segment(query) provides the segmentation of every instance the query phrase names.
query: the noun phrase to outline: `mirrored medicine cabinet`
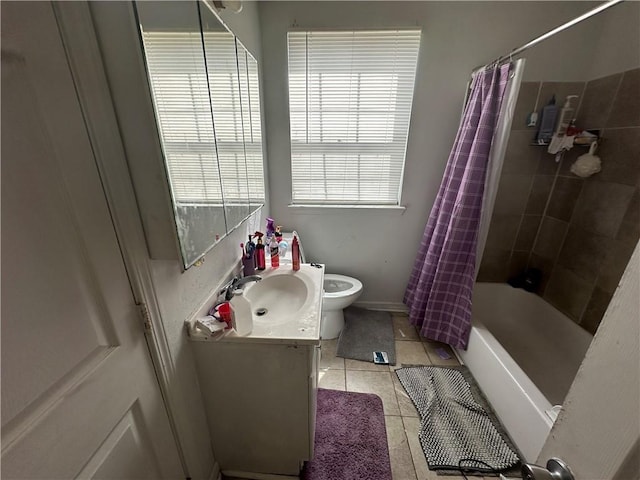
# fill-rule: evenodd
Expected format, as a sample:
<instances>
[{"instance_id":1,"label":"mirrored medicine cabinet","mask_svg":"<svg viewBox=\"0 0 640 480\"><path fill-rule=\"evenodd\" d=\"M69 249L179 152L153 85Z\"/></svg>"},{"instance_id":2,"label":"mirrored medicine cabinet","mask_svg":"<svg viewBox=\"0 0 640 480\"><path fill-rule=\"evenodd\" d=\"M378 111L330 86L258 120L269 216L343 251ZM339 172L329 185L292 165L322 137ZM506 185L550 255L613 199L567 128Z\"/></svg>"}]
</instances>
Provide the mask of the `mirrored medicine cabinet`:
<instances>
[{"instance_id":1,"label":"mirrored medicine cabinet","mask_svg":"<svg viewBox=\"0 0 640 480\"><path fill-rule=\"evenodd\" d=\"M255 59L206 3L197 1L139 1L134 4L150 93L170 191L176 230L184 268L189 268L228 233L264 204L265 196L258 65Z\"/></svg>"}]
</instances>

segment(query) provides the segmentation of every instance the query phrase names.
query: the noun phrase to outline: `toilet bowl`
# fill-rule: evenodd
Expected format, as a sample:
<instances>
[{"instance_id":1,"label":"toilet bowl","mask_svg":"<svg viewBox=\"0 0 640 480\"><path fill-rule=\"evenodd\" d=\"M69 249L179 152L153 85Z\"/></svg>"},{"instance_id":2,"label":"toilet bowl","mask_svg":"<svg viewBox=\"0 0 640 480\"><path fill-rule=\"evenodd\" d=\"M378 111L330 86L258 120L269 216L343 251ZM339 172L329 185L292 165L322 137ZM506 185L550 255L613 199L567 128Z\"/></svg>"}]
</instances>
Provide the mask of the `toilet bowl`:
<instances>
[{"instance_id":1,"label":"toilet bowl","mask_svg":"<svg viewBox=\"0 0 640 480\"><path fill-rule=\"evenodd\" d=\"M361 294L363 287L362 283L358 280L354 278L342 275L334 274L325 274L324 279L323 312L321 330L321 339L334 339L338 337L344 325L344 318L343 309L352 304Z\"/></svg>"}]
</instances>

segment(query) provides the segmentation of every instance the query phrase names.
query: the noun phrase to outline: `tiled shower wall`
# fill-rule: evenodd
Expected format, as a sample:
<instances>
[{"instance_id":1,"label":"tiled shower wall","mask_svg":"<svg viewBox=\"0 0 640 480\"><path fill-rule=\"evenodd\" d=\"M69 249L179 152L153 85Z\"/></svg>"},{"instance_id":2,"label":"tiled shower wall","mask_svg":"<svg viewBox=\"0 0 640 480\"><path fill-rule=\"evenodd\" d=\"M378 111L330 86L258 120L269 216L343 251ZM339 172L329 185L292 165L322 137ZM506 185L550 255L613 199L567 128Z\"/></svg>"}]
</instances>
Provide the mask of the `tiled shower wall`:
<instances>
[{"instance_id":1,"label":"tiled shower wall","mask_svg":"<svg viewBox=\"0 0 640 480\"><path fill-rule=\"evenodd\" d=\"M525 82L521 87L488 237L478 277L479 281L504 282L528 268L541 269L543 277L537 293L588 331L595 333L640 236L640 68L628 71L583 83ZM602 159L602 171L585 180L577 177L568 170L577 157L587 152L587 147L575 147L557 164L544 147L531 146L537 127L526 127L526 116L532 111L541 109L554 94L560 107L567 95L580 94L576 125L581 128L599 130L602 139L597 154Z\"/></svg>"}]
</instances>

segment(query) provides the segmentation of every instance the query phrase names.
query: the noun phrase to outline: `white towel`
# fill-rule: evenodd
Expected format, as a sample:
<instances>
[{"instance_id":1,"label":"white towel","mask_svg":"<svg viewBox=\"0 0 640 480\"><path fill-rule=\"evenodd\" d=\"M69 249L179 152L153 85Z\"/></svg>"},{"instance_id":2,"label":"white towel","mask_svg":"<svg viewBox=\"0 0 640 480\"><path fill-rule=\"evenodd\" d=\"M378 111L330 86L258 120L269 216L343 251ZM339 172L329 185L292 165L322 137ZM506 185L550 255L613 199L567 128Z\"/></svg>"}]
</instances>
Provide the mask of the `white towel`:
<instances>
[{"instance_id":1,"label":"white towel","mask_svg":"<svg viewBox=\"0 0 640 480\"><path fill-rule=\"evenodd\" d=\"M548 153L552 154L556 154L561 152L569 150L573 147L574 143L575 136L569 136L565 135L561 136L555 135L554 134L548 147Z\"/></svg>"}]
</instances>

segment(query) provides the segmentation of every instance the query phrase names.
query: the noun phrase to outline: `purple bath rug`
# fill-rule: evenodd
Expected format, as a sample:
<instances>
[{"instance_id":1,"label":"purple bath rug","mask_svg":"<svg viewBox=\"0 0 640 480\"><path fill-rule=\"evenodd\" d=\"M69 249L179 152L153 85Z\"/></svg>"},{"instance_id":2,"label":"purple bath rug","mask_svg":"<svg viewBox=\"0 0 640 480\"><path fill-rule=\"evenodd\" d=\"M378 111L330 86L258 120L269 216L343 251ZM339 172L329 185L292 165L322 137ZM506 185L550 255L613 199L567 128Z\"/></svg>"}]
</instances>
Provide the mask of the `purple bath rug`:
<instances>
[{"instance_id":1,"label":"purple bath rug","mask_svg":"<svg viewBox=\"0 0 640 480\"><path fill-rule=\"evenodd\" d=\"M314 459L305 463L301 479L307 480L392 480L383 407L381 399L377 395L322 389L318 389Z\"/></svg>"}]
</instances>

